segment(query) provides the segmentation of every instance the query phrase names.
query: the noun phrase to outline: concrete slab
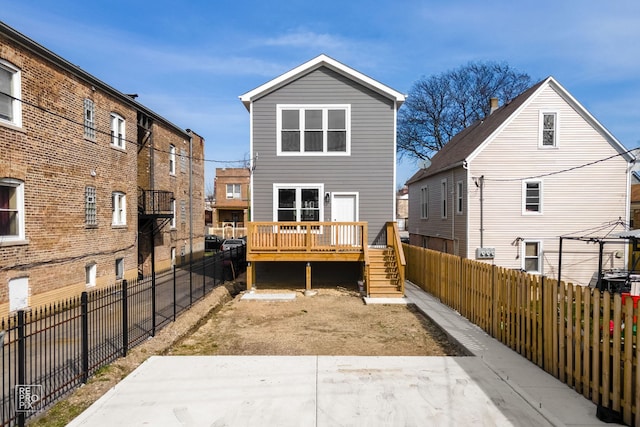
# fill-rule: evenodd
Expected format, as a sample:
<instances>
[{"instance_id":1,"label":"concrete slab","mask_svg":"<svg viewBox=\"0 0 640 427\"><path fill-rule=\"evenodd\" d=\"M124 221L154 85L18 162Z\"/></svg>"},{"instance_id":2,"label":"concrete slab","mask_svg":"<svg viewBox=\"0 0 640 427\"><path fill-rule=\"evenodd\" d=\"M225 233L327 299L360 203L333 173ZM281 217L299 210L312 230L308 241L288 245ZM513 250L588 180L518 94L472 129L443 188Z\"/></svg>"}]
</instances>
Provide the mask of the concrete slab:
<instances>
[{"instance_id":1,"label":"concrete slab","mask_svg":"<svg viewBox=\"0 0 640 427\"><path fill-rule=\"evenodd\" d=\"M293 293L256 293L248 292L242 295L241 300L271 301L290 301L295 300L297 294Z\"/></svg>"},{"instance_id":2,"label":"concrete slab","mask_svg":"<svg viewBox=\"0 0 640 427\"><path fill-rule=\"evenodd\" d=\"M405 298L377 298L363 297L364 302L368 305L379 304L396 304L405 305L409 303L409 301Z\"/></svg>"},{"instance_id":3,"label":"concrete slab","mask_svg":"<svg viewBox=\"0 0 640 427\"><path fill-rule=\"evenodd\" d=\"M353 425L369 426L390 425L499 425L540 426L551 425L545 417L530 406L477 358L469 357L255 356L188 356L166 357L153 356L68 425L70 426L171 426L176 425L199 426L330 426Z\"/></svg>"}]
</instances>

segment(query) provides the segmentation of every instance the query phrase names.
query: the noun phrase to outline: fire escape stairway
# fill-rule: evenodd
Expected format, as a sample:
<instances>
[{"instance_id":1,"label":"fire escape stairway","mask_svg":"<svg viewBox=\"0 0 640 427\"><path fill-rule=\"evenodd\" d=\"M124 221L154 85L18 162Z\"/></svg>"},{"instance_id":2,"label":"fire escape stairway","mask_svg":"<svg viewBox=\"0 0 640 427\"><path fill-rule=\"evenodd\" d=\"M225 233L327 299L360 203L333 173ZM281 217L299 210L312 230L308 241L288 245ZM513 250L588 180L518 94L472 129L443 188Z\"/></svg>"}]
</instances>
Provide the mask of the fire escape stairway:
<instances>
[{"instance_id":1,"label":"fire escape stairway","mask_svg":"<svg viewBox=\"0 0 640 427\"><path fill-rule=\"evenodd\" d=\"M368 289L370 298L386 298L395 297L399 298L403 297L403 288L400 283L400 276L396 256L392 247L388 247L383 249L373 248L369 248L369 284Z\"/></svg>"}]
</instances>

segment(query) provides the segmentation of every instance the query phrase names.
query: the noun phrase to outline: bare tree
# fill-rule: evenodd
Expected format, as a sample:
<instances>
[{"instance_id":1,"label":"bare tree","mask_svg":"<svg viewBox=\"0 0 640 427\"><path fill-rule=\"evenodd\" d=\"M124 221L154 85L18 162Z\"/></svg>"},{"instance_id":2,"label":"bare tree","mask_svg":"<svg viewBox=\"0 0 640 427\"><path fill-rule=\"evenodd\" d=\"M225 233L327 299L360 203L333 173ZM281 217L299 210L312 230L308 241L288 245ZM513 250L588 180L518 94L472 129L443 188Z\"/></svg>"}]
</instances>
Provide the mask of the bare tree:
<instances>
[{"instance_id":1,"label":"bare tree","mask_svg":"<svg viewBox=\"0 0 640 427\"><path fill-rule=\"evenodd\" d=\"M474 122L487 116L490 111L490 97L498 98L501 104L507 103L531 86L531 76L514 70L504 63L486 62L473 62L459 68L427 78L423 77L414 83L404 104L399 113L398 122L398 150L401 156L406 156L417 159L429 159L438 151L456 134Z\"/></svg>"}]
</instances>

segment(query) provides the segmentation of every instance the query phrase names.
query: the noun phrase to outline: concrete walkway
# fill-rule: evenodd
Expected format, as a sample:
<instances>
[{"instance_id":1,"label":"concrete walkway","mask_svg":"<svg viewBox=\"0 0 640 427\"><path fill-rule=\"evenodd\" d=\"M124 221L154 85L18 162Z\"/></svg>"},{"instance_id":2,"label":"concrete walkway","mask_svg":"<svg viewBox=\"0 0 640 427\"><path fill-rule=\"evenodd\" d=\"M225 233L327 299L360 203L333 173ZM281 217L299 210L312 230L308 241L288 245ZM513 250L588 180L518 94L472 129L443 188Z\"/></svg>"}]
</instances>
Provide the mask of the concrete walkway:
<instances>
[{"instance_id":1,"label":"concrete walkway","mask_svg":"<svg viewBox=\"0 0 640 427\"><path fill-rule=\"evenodd\" d=\"M408 281L405 287L406 298L415 305L453 338L460 343L501 379L516 393L533 408L542 414L554 425L579 426L595 426L610 425L599 420L596 416L596 405L557 379L492 337L431 295Z\"/></svg>"},{"instance_id":2,"label":"concrete walkway","mask_svg":"<svg viewBox=\"0 0 640 427\"><path fill-rule=\"evenodd\" d=\"M70 426L328 426L551 426L587 426L604 425L595 416L595 405L491 337L425 292L409 283L406 287L407 301L415 304L474 355L469 357L371 357L349 356L202 356L152 357L75 419Z\"/></svg>"}]
</instances>

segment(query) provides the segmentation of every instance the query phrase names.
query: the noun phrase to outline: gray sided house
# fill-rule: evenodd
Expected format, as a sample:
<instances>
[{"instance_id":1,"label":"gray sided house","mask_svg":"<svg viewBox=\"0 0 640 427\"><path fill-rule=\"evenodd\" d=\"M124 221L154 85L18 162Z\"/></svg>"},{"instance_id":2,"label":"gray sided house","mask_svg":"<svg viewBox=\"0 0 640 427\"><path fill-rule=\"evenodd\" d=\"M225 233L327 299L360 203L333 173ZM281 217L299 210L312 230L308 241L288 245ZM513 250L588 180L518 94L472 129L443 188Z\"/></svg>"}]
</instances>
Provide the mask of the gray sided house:
<instances>
[{"instance_id":1,"label":"gray sided house","mask_svg":"<svg viewBox=\"0 0 640 427\"><path fill-rule=\"evenodd\" d=\"M604 235L620 224L620 232L629 214L630 163L634 158L586 109L553 78L549 77L533 86L509 103L500 107L492 104L492 114L460 132L432 158L430 166L417 172L408 180L411 218L409 228L411 244L497 264L507 268L520 269L554 278L558 277L560 236L584 237ZM578 240L565 243L562 252L562 280L579 284L588 284L594 272L598 271L598 247ZM624 268L624 246L616 246L603 254L604 268Z\"/></svg>"},{"instance_id":2,"label":"gray sided house","mask_svg":"<svg viewBox=\"0 0 640 427\"><path fill-rule=\"evenodd\" d=\"M404 101L404 95L325 55L321 55L241 96L241 100L250 113L251 129L251 221L254 227L249 233L248 258L257 261L364 261L362 252L381 235L385 235L387 224L393 222L395 217L396 159L396 119L398 109ZM349 253L348 248L360 247L358 256ZM285 235L288 243L283 246Z\"/></svg>"}]
</instances>

